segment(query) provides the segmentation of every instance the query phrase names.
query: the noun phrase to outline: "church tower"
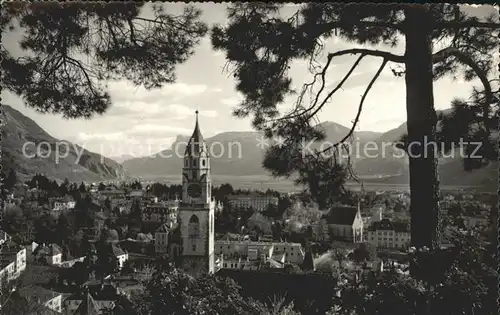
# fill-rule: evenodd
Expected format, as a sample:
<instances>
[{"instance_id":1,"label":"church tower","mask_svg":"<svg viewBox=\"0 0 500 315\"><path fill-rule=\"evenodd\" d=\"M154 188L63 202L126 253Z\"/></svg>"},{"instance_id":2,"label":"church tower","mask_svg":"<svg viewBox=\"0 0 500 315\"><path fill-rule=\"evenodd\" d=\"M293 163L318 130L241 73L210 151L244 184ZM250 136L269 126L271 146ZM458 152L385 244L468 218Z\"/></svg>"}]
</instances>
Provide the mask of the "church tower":
<instances>
[{"instance_id":1,"label":"church tower","mask_svg":"<svg viewBox=\"0 0 500 315\"><path fill-rule=\"evenodd\" d=\"M183 159L182 182L182 199L179 208L179 215L182 244L182 268L189 273L195 275L203 273L214 273L214 267L215 202L211 197L210 159L206 143L200 131L198 121L198 111L196 111L196 121L193 133L187 145Z\"/></svg>"}]
</instances>

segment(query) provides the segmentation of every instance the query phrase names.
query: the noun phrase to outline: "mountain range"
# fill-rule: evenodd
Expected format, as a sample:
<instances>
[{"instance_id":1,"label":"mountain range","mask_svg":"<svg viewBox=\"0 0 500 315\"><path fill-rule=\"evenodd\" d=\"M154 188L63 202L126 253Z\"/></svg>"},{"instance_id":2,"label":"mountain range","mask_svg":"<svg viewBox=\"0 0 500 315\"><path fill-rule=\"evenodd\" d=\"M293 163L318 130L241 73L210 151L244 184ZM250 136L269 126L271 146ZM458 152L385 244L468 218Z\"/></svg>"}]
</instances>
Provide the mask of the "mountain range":
<instances>
[{"instance_id":1,"label":"mountain range","mask_svg":"<svg viewBox=\"0 0 500 315\"><path fill-rule=\"evenodd\" d=\"M68 141L52 137L32 120L8 105L2 105L4 120L2 131L2 161L4 170L14 168L21 177L27 178L38 172L56 180L85 181L116 180L131 177L154 178L179 175L182 168L182 158L189 136L179 135L169 149L147 157L134 158L127 156L111 159L89 151ZM406 133L406 122L398 127L383 133L368 131L358 131L353 134L354 139L351 156L355 173L365 181L392 184L409 184L408 168L408 160L400 150L388 145L382 152L383 144L398 141L402 135ZM223 176L270 175L262 166L265 149L258 146L258 139L262 139L262 134L252 131L243 132L224 132L206 139L212 157L211 164L212 174ZM482 169L469 172L464 171L460 157L439 159L439 174L441 184L461 186L483 186L495 191L497 186L498 172L498 163L493 163ZM325 122L318 125L326 134L325 142L334 143L341 139L349 132L349 128L334 122ZM57 159L55 151L58 142L60 148L68 148L67 156ZM34 144L25 147L27 155L23 153L23 144L29 141L36 144L47 143L41 146L41 150L37 155ZM367 148L371 145L380 149L363 152L363 148ZM320 148L321 143L312 143L311 148ZM113 160L119 159L121 164Z\"/></svg>"},{"instance_id":2,"label":"mountain range","mask_svg":"<svg viewBox=\"0 0 500 315\"><path fill-rule=\"evenodd\" d=\"M393 146L383 145L397 142L407 131L406 122L397 127L383 133L367 131L358 131L353 134L354 139L351 156L355 173L365 181L370 182L393 184L409 184L408 159L401 151ZM261 166L265 151L257 145L263 134L256 132L225 132L206 139L209 150L212 156L211 161L212 174L232 176L265 175L270 174ZM122 164L127 171L132 175L146 178L173 175L177 175L182 167L182 158L189 136L183 136L179 135L169 149L148 157L142 157L125 160ZM439 158L439 174L441 184L457 186L482 186L494 191L497 187L498 169L496 161L484 168L470 172L464 171L461 157ZM349 132L349 128L334 122L324 122L317 126L325 131L326 137L323 142L334 143L340 140ZM321 143L315 143L309 147L312 149L321 147ZM370 146L379 148L377 150L367 150ZM367 148L365 153L363 148Z\"/></svg>"},{"instance_id":3,"label":"mountain range","mask_svg":"<svg viewBox=\"0 0 500 315\"><path fill-rule=\"evenodd\" d=\"M68 141L57 139L51 136L32 120L10 106L2 104L3 127L2 132L2 162L3 170L15 169L19 178L23 180L37 173L43 174L49 178L61 181L66 178L70 181L94 181L118 179L126 177L126 173L122 165L110 159L86 150L79 146ZM61 158L57 158L56 148L59 148ZM37 153L37 147L41 148Z\"/></svg>"}]
</instances>

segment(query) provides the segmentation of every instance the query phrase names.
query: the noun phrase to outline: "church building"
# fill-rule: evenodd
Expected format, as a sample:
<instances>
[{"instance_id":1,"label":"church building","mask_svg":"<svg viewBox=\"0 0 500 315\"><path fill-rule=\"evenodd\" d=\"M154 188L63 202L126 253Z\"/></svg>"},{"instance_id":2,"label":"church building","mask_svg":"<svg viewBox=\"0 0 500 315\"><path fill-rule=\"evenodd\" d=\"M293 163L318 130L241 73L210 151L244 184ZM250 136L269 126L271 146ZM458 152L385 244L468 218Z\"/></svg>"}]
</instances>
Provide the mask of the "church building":
<instances>
[{"instance_id":1,"label":"church building","mask_svg":"<svg viewBox=\"0 0 500 315\"><path fill-rule=\"evenodd\" d=\"M187 145L183 159L182 182L182 198L179 205L178 212L178 216L181 240L181 267L187 272L193 275L214 272L215 254L214 246L215 224L215 211L216 203L211 194L212 185L210 171L210 158L206 143L200 131L198 120L198 111L196 111L196 119L194 131Z\"/></svg>"}]
</instances>

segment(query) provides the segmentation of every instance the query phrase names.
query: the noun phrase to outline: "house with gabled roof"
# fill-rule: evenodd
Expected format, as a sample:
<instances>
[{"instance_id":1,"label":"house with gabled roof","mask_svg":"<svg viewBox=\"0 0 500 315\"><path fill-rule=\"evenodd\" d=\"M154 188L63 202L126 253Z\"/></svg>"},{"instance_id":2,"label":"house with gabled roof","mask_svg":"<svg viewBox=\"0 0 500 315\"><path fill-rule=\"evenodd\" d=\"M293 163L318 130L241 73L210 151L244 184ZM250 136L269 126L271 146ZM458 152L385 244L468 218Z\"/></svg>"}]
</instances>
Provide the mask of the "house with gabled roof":
<instances>
[{"instance_id":1,"label":"house with gabled roof","mask_svg":"<svg viewBox=\"0 0 500 315\"><path fill-rule=\"evenodd\" d=\"M331 208L327 214L323 217L327 222L329 235L332 240L338 240L347 241L355 243L363 242L363 229L364 227L359 205L355 206L338 205Z\"/></svg>"},{"instance_id":2,"label":"house with gabled roof","mask_svg":"<svg viewBox=\"0 0 500 315\"><path fill-rule=\"evenodd\" d=\"M163 223L155 232L155 253L159 254L163 254L168 252L169 239L168 238L169 234L171 230L171 226L166 223Z\"/></svg>"},{"instance_id":3,"label":"house with gabled roof","mask_svg":"<svg viewBox=\"0 0 500 315\"><path fill-rule=\"evenodd\" d=\"M72 314L75 315L97 315L101 313L100 308L93 298L92 298L91 294L87 292L77 308Z\"/></svg>"},{"instance_id":4,"label":"house with gabled roof","mask_svg":"<svg viewBox=\"0 0 500 315\"><path fill-rule=\"evenodd\" d=\"M113 284L103 284L105 285L98 284L86 283L84 291L76 293L69 296L63 302L66 315L85 314L80 312L97 310L99 315L104 309L112 309L119 297L120 292ZM80 308L79 313L76 311Z\"/></svg>"},{"instance_id":5,"label":"house with gabled roof","mask_svg":"<svg viewBox=\"0 0 500 315\"><path fill-rule=\"evenodd\" d=\"M45 261L50 265L57 265L61 264L62 260L62 256L63 250L56 244L50 244L48 245L40 245L34 250L33 255L34 259L39 262L41 261Z\"/></svg>"},{"instance_id":6,"label":"house with gabled roof","mask_svg":"<svg viewBox=\"0 0 500 315\"><path fill-rule=\"evenodd\" d=\"M128 260L129 256L127 252L123 250L119 247L113 244L110 244L112 253L115 255L118 260L120 270L122 268L123 268L124 263Z\"/></svg>"},{"instance_id":7,"label":"house with gabled roof","mask_svg":"<svg viewBox=\"0 0 500 315\"><path fill-rule=\"evenodd\" d=\"M20 296L24 298L28 301L30 301L48 308L48 309L58 313L62 313L62 294L57 292L46 289L44 287L37 285L28 285L16 290L19 292Z\"/></svg>"},{"instance_id":8,"label":"house with gabled roof","mask_svg":"<svg viewBox=\"0 0 500 315\"><path fill-rule=\"evenodd\" d=\"M11 236L6 233L6 232L0 229L0 245L2 245L6 242L10 240L11 240Z\"/></svg>"}]
</instances>

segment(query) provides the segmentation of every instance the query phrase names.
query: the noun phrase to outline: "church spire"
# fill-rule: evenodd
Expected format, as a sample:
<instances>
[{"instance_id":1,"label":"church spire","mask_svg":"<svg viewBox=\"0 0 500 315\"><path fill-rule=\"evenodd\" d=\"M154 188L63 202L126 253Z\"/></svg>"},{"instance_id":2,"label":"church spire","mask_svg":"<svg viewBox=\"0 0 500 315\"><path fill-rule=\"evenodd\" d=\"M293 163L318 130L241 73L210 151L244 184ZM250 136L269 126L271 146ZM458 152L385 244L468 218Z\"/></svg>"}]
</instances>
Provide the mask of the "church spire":
<instances>
[{"instance_id":1,"label":"church spire","mask_svg":"<svg viewBox=\"0 0 500 315\"><path fill-rule=\"evenodd\" d=\"M197 109L195 112L196 117L195 120L195 127L194 132L196 132L194 133L199 132L199 128L198 117L199 112Z\"/></svg>"},{"instance_id":2,"label":"church spire","mask_svg":"<svg viewBox=\"0 0 500 315\"><path fill-rule=\"evenodd\" d=\"M204 138L203 137L200 130L198 120L198 115L199 111L197 110L196 109L195 114L196 114L195 127L192 135L187 145L185 154L191 155L200 153L201 149L203 149Z\"/></svg>"}]
</instances>

